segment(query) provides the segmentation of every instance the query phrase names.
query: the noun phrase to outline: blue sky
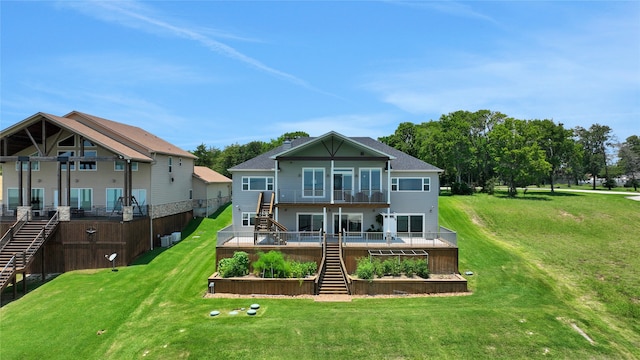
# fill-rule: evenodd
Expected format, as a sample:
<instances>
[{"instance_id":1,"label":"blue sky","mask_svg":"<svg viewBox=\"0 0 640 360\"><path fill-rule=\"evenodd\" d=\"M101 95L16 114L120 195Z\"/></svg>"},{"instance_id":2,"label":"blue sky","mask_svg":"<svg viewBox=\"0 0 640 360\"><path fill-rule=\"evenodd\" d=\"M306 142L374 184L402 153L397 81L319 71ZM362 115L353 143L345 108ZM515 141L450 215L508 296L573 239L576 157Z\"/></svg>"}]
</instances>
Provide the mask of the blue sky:
<instances>
[{"instance_id":1,"label":"blue sky","mask_svg":"<svg viewBox=\"0 0 640 360\"><path fill-rule=\"evenodd\" d=\"M488 109L522 119L552 119L570 128L598 123L610 126L620 141L631 135L640 135L640 1L502 1L436 2L386 1L102 1L1 1L0 125L3 129L40 111L60 115L76 110L139 126L189 151L201 144L222 148L230 144L275 138L286 132L303 131L315 136L334 130L349 136L377 137L392 134L401 122L422 123L454 111Z\"/></svg>"}]
</instances>

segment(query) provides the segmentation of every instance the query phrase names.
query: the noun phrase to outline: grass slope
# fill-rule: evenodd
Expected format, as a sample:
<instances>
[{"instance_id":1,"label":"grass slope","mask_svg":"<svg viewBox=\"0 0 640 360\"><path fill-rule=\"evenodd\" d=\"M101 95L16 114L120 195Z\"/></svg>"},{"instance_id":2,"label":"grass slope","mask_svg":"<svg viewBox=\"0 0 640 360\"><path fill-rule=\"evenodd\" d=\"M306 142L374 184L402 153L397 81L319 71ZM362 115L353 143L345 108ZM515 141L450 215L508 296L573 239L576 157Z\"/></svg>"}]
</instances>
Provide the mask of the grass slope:
<instances>
[{"instance_id":1,"label":"grass slope","mask_svg":"<svg viewBox=\"0 0 640 360\"><path fill-rule=\"evenodd\" d=\"M572 271L574 265L562 264L557 241L539 245L535 230L519 226L521 213L563 211L578 217L583 216L580 204L571 210L575 198L586 204L597 202L598 210L621 206L628 211L639 210L614 199L582 194L580 197L555 197L539 201L484 197L441 197L440 216L442 224L459 232L461 270L474 270L469 282L474 294L469 296L379 299L356 299L350 303L317 303L307 299L204 299L206 279L214 270L215 232L230 221L230 208L215 219L205 219L186 230L184 240L168 250L150 253L133 265L114 273L108 269L67 273L40 287L23 298L0 309L0 359L114 359L133 358L156 359L264 358L293 359L378 358L564 358L638 358L637 317L624 318L633 307L605 305L599 290L591 290L591 272L583 270L566 277L564 271ZM565 248L586 256L600 239L587 233L581 241ZM262 305L256 317L227 315L231 310L255 303ZM549 217L552 224L537 225L551 236L552 230L575 229L556 224L563 216ZM609 285L617 268L614 263L598 271L606 277L601 281ZM621 280L633 294L638 295L638 285L625 276ZM612 292L624 302L624 293L614 288L602 288L602 295ZM596 343L591 344L573 328L572 324L585 331ZM597 225L616 224L619 213L615 212L608 221ZM210 310L219 310L223 313L216 318L209 317ZM628 265L637 267L639 261L632 258ZM536 222L538 218L524 217L523 221Z\"/></svg>"}]
</instances>

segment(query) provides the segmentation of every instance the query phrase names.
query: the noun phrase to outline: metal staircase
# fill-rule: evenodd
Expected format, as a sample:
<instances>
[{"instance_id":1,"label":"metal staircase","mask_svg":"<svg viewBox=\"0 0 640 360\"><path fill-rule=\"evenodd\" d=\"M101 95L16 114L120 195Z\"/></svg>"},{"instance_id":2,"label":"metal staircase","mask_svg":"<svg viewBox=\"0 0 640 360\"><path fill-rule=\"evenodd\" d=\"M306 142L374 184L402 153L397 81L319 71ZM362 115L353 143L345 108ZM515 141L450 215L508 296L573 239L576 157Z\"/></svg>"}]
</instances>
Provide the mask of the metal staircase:
<instances>
[{"instance_id":1,"label":"metal staircase","mask_svg":"<svg viewBox=\"0 0 640 360\"><path fill-rule=\"evenodd\" d=\"M24 272L33 260L35 255L44 243L47 241L57 228L58 222L58 215L57 211L50 220L41 220L27 221L23 219L17 221L4 235L0 241L0 291L2 291L19 272Z\"/></svg>"}]
</instances>

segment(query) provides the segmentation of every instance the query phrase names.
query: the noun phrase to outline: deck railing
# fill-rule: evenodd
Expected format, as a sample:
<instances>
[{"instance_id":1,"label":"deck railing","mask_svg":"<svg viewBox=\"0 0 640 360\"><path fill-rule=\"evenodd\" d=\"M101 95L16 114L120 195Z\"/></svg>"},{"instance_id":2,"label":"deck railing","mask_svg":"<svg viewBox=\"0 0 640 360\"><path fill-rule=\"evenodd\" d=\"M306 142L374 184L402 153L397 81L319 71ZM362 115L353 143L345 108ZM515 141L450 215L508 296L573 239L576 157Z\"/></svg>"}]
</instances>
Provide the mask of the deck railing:
<instances>
[{"instance_id":1,"label":"deck railing","mask_svg":"<svg viewBox=\"0 0 640 360\"><path fill-rule=\"evenodd\" d=\"M389 246L397 244L423 246L432 246L436 247L449 246L457 247L457 234L453 231L440 226L440 232L399 232L394 234L379 232L351 232L343 231L341 239L342 246ZM225 244L246 245L269 245L276 244L276 241L269 240L269 236L277 236L282 240L280 244L322 244L322 235L320 231L312 232L291 232L258 233L258 237L253 230L235 231L231 225L218 232L217 246Z\"/></svg>"},{"instance_id":2,"label":"deck railing","mask_svg":"<svg viewBox=\"0 0 640 360\"><path fill-rule=\"evenodd\" d=\"M457 234L450 230L440 226L440 232L399 232L395 233L373 232L344 232L343 244L346 246L353 245L363 245L368 246L373 245L377 246L384 245L402 244L411 245L422 245L441 246L445 243L451 246L457 247Z\"/></svg>"},{"instance_id":3,"label":"deck railing","mask_svg":"<svg viewBox=\"0 0 640 360\"><path fill-rule=\"evenodd\" d=\"M286 189L278 189L278 195L277 199L278 203L309 204L316 204L329 203L333 200L334 203L356 204L387 204L387 190L360 191L344 190L329 192L330 191L314 190Z\"/></svg>"},{"instance_id":4,"label":"deck railing","mask_svg":"<svg viewBox=\"0 0 640 360\"><path fill-rule=\"evenodd\" d=\"M71 208L71 219L77 219L85 217L99 218L103 218L106 220L117 218L122 216L122 208L119 206L116 207L103 205L94 205L90 207ZM52 206L48 206L40 209L31 209L32 216L36 218L50 218L57 210L57 208ZM149 205L133 205L133 217L147 217L149 213ZM3 217L8 218L16 218L16 210L12 209L5 205L2 210Z\"/></svg>"},{"instance_id":5,"label":"deck railing","mask_svg":"<svg viewBox=\"0 0 640 360\"><path fill-rule=\"evenodd\" d=\"M297 244L301 245L306 244L322 244L322 235L320 231L310 232L306 231L300 232L287 231L259 232L257 233L252 230L234 230L231 225L217 232L217 247L224 244L241 246L244 245L290 245Z\"/></svg>"}]
</instances>

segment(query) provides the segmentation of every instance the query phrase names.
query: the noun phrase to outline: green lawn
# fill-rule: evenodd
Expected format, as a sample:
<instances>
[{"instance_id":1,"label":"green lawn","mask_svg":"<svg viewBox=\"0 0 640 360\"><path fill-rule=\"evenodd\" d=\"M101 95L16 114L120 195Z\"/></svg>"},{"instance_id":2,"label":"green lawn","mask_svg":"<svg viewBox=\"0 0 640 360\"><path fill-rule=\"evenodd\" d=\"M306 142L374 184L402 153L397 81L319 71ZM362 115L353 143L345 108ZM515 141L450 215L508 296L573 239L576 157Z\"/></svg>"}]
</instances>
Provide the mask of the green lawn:
<instances>
[{"instance_id":1,"label":"green lawn","mask_svg":"<svg viewBox=\"0 0 640 360\"><path fill-rule=\"evenodd\" d=\"M512 200L502 196L440 197L441 224L459 232L460 271L474 271L468 282L473 294L468 296L382 299L356 299L349 303L318 303L308 299L203 299L207 277L214 271L215 233L230 222L231 207L216 218L193 223L185 232L185 239L169 250L152 252L133 265L112 273L109 269L66 273L0 310L0 359L172 359L181 358L204 359L245 359L430 358L459 359L498 358L640 358L640 284L632 271L639 268L640 203L612 195L527 193ZM229 311L258 302L261 306L257 316L228 315ZM593 340L593 345L575 329L579 328ZM209 317L211 310L221 310L219 317Z\"/></svg>"}]
</instances>

